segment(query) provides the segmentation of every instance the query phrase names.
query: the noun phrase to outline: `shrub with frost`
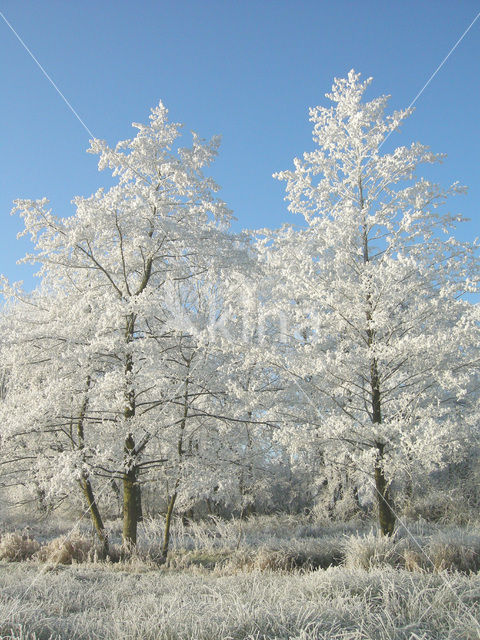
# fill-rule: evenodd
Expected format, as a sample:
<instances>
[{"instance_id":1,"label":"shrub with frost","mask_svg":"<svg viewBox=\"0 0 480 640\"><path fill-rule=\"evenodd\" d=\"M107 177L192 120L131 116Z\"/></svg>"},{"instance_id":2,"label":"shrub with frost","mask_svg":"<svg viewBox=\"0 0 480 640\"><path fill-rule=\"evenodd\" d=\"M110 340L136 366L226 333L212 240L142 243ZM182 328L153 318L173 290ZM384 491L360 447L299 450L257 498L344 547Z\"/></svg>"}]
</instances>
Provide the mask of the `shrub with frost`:
<instances>
[{"instance_id":1,"label":"shrub with frost","mask_svg":"<svg viewBox=\"0 0 480 640\"><path fill-rule=\"evenodd\" d=\"M347 537L344 543L344 562L346 567L352 569L370 569L387 565L397 567L403 565L402 550L405 541L396 542L394 538L383 536L370 532L364 536L352 535Z\"/></svg>"},{"instance_id":2,"label":"shrub with frost","mask_svg":"<svg viewBox=\"0 0 480 640\"><path fill-rule=\"evenodd\" d=\"M24 534L17 532L5 533L0 540L0 559L10 561L23 561L31 558L40 548L40 544L35 540Z\"/></svg>"},{"instance_id":3,"label":"shrub with frost","mask_svg":"<svg viewBox=\"0 0 480 640\"><path fill-rule=\"evenodd\" d=\"M61 536L52 540L38 551L37 556L40 560L57 564L71 564L75 562L80 562L93 561L96 556L96 551L92 539L74 531L71 535Z\"/></svg>"}]
</instances>

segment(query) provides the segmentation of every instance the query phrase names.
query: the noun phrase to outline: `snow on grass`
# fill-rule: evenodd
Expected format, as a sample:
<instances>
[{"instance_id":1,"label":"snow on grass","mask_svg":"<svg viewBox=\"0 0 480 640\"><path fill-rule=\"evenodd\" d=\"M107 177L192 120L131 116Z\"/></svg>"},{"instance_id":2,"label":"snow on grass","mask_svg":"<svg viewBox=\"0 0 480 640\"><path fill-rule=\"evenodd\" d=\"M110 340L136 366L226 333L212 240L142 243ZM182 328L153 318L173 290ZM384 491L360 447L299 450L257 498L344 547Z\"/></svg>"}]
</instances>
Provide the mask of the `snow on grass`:
<instances>
[{"instance_id":1,"label":"snow on grass","mask_svg":"<svg viewBox=\"0 0 480 640\"><path fill-rule=\"evenodd\" d=\"M2 534L0 548L6 551L0 565L0 637L4 640L84 640L92 638L110 640L189 640L301 640L432 639L471 640L480 638L480 537L474 529L420 524L409 525L409 532L400 529L392 540L377 535L370 525L360 523L321 525L288 516L261 516L245 520L210 520L185 526L179 519L173 524L172 545L167 562L159 566L155 561L163 533L163 520L148 520L141 526L139 551L129 562L99 563L91 553L86 530L74 534L66 547L65 538L43 535L43 545L38 552L30 531L21 535ZM112 540L117 535L114 523L111 529ZM324 570L311 570L339 564Z\"/></svg>"},{"instance_id":2,"label":"snow on grass","mask_svg":"<svg viewBox=\"0 0 480 640\"><path fill-rule=\"evenodd\" d=\"M204 521L185 524L179 519L175 521L172 528L171 543L166 565L170 569L183 570L189 568L231 570L309 570L344 564L349 568L370 568L387 565L417 571L450 571L477 572L480 568L480 537L477 526L463 527L421 523L408 524L408 530L400 526L393 538L386 538L378 534L372 524L359 522L319 524L297 516L276 515L252 517L246 520L210 518ZM101 555L95 535L84 526L69 532L64 523L63 535L58 536L59 531L56 525L50 533L46 530L39 532L28 527L21 533L16 532L0 534L0 560L19 561L30 559L55 564L94 562ZM152 566L163 562L161 551L164 529L164 519L145 519L140 528L138 546L131 563ZM112 561L120 558L121 523L114 522L109 525Z\"/></svg>"},{"instance_id":3,"label":"snow on grass","mask_svg":"<svg viewBox=\"0 0 480 640\"><path fill-rule=\"evenodd\" d=\"M107 640L207 640L274 639L278 640L389 639L480 639L480 575L411 573L386 567L367 570L338 567L303 574L257 570L224 575L207 572L200 574L163 569L142 572L126 571L117 565L114 570L98 565L76 565L39 573L37 566L25 564L0 564L0 586L2 593L0 603L1 637L16 640L29 640L101 638Z\"/></svg>"}]
</instances>

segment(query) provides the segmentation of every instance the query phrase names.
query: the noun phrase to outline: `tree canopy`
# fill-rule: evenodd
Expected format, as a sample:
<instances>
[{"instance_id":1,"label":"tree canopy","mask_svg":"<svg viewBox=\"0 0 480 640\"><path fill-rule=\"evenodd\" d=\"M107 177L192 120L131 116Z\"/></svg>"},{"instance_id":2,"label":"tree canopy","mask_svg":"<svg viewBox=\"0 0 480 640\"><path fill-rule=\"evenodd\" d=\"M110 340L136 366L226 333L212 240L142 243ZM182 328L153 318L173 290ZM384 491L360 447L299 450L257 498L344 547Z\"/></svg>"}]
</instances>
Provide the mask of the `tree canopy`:
<instances>
[{"instance_id":1,"label":"tree canopy","mask_svg":"<svg viewBox=\"0 0 480 640\"><path fill-rule=\"evenodd\" d=\"M305 491L332 481L332 474L347 474L356 487L374 488L382 533L391 534L396 521L392 490L450 461L475 431L479 332L477 307L469 297L478 291L477 244L456 240L454 230L463 217L444 210L447 198L465 191L457 182L447 189L417 175L418 168L444 159L419 142L385 151L411 109L387 114L388 96L364 101L370 82L351 70L346 79L336 79L328 96L333 106L310 109L315 149L294 160L294 168L275 175L285 183L289 211L303 217L302 225L235 235L228 229L233 214L217 195L219 187L205 172L217 154L219 138L205 141L194 134L191 147L179 147L180 125L169 122L162 103L152 111L148 125L135 124L137 135L110 148L104 141L92 140L90 151L99 155L99 169L109 168L117 182L110 188L74 201L76 213L69 217L54 216L45 200L19 200L14 203L35 248L25 259L39 264L40 286L31 294L3 281L5 299L1 350L3 374L1 450L2 466L16 465L29 492L51 499L83 500L107 553L108 543L101 507L116 492L122 495L125 549L135 544L142 511L141 488L153 483L161 488L167 521L163 554L168 550L169 524L175 506L184 510L199 500L237 504L243 513L259 493L272 495L272 479L293 487L295 472Z\"/></svg>"}]
</instances>

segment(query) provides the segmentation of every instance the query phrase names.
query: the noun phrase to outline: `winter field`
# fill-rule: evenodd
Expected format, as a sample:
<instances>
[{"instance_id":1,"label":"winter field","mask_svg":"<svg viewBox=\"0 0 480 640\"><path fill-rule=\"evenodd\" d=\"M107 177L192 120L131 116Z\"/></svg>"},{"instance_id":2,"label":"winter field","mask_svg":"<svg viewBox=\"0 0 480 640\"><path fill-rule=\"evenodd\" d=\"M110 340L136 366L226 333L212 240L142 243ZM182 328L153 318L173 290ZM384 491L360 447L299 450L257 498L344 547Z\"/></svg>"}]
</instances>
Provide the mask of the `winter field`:
<instances>
[{"instance_id":1,"label":"winter field","mask_svg":"<svg viewBox=\"0 0 480 640\"><path fill-rule=\"evenodd\" d=\"M173 526L170 554L165 564L157 561L164 521L149 519L141 525L141 541L135 556L126 561L104 563L97 561L88 530L74 532L62 539L60 525L50 522L49 536L42 539L38 530L14 534L4 533L0 540L1 638L14 640L81 639L87 638L124 639L299 639L436 638L467 639L480 638L480 535L478 527L411 523L406 531L400 527L393 540L377 535L371 526L361 522L317 524L299 516L256 516L243 521L214 519L185 525L179 519ZM111 525L112 540L120 540L118 527Z\"/></svg>"},{"instance_id":2,"label":"winter field","mask_svg":"<svg viewBox=\"0 0 480 640\"><path fill-rule=\"evenodd\" d=\"M441 209L448 197L466 192L457 181L447 189L416 174L416 168L444 160L417 141L389 152L382 147L413 110L386 112L388 95L364 102L371 80L351 70L346 78L334 80L329 106L310 109L315 149L294 160L294 168L274 175L285 183L289 211L303 217L305 225L231 233L232 214L206 171L218 153L219 137L206 141L193 133L192 147L181 146L181 125L170 121L163 103L152 109L148 124L135 124L137 135L110 148L104 140L92 139L89 151L99 156L99 169L111 169L116 185L73 200L77 213L63 218L53 214L47 199L14 201L34 251L24 259L39 264L40 285L31 293L1 277L0 390L0 637L9 640L153 639L178 640L303 639L480 639L480 473L480 305L480 244L454 236L463 215Z\"/></svg>"}]
</instances>

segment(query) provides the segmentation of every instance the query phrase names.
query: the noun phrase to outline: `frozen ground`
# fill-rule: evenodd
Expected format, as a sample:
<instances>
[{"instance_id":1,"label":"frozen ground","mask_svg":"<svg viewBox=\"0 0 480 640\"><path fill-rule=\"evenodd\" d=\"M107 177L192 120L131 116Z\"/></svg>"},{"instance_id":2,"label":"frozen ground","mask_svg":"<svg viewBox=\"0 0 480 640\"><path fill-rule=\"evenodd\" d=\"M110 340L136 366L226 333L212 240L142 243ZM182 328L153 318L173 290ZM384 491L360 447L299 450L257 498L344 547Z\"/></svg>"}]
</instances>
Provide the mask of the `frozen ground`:
<instances>
[{"instance_id":1,"label":"frozen ground","mask_svg":"<svg viewBox=\"0 0 480 640\"><path fill-rule=\"evenodd\" d=\"M272 640L396 639L425 640L437 639L480 640L480 538L477 527L451 527L422 524L409 525L410 533L400 530L393 541L379 538L363 523L324 525L284 516L228 521L214 520L185 527L180 521L175 524L168 562L159 566L156 562L163 521L148 521L142 524L140 554L129 563L88 562L64 565L52 560L43 563L34 555L28 562L0 562L0 637L4 640L102 639L109 640L222 640L259 639ZM62 533L52 521L46 539ZM88 547L86 529L78 541L78 549ZM0 539L0 551L8 548L6 533ZM119 534L114 524L110 529L113 540Z\"/></svg>"},{"instance_id":2,"label":"frozen ground","mask_svg":"<svg viewBox=\"0 0 480 640\"><path fill-rule=\"evenodd\" d=\"M211 573L174 572L167 570L137 572L91 565L61 566L46 572L23 563L0 566L2 597L0 603L1 637L26 640L55 638L72 639L99 638L113 640L185 640L296 639L300 640L367 639L480 639L480 579L479 575L413 573L386 567L367 570L338 567L303 574L255 570L222 575Z\"/></svg>"}]
</instances>

